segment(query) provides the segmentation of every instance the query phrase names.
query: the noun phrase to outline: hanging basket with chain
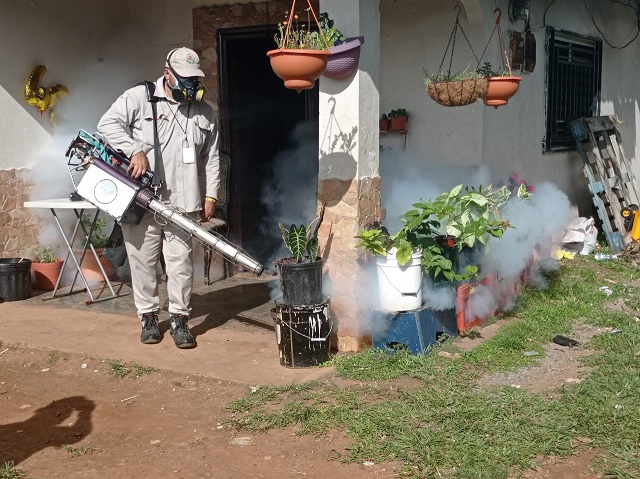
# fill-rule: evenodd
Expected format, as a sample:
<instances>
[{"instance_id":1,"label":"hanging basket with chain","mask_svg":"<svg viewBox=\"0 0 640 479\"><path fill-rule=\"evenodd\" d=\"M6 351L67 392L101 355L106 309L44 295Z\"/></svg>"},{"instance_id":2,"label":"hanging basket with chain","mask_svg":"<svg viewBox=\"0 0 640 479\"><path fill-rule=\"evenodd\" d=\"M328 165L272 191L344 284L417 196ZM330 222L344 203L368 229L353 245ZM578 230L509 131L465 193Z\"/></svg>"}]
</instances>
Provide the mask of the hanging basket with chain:
<instances>
[{"instance_id":1,"label":"hanging basket with chain","mask_svg":"<svg viewBox=\"0 0 640 479\"><path fill-rule=\"evenodd\" d=\"M433 100L441 105L450 107L470 105L485 95L487 88L486 72L479 68L480 61L476 55L459 21L460 11L460 5L453 8L458 10L452 31L440 65L438 74L433 76L426 76L426 90ZM475 69L462 72L451 76L451 69L458 30L462 33L467 43L478 63ZM442 68L449 52L449 65L446 74Z\"/></svg>"}]
</instances>

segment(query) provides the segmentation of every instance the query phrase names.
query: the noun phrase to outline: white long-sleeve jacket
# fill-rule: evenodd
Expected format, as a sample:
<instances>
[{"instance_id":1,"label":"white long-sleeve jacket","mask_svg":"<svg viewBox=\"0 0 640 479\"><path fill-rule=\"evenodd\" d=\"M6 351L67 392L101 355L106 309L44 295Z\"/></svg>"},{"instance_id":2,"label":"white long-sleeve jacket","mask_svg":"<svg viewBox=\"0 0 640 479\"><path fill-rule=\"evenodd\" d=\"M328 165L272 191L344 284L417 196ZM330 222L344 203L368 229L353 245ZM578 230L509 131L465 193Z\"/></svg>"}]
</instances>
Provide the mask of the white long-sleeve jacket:
<instances>
[{"instance_id":1,"label":"white long-sleeve jacket","mask_svg":"<svg viewBox=\"0 0 640 479\"><path fill-rule=\"evenodd\" d=\"M204 102L195 102L177 103L166 97L162 77L155 82L155 96L160 99L157 103L158 129L162 165L158 165L154 150L153 113L151 104L147 99L146 89L144 85L138 85L124 92L113 104L98 122L98 130L112 146L123 151L129 157L141 151L147 155L151 169L155 175L163 176L166 183L159 191L162 199L169 200L171 204L190 212L201 210L203 196L217 198L219 186L219 144L217 123L213 109ZM183 158L183 147L188 146L195 148L196 163L184 163ZM205 192L200 191L199 175L204 175Z\"/></svg>"}]
</instances>

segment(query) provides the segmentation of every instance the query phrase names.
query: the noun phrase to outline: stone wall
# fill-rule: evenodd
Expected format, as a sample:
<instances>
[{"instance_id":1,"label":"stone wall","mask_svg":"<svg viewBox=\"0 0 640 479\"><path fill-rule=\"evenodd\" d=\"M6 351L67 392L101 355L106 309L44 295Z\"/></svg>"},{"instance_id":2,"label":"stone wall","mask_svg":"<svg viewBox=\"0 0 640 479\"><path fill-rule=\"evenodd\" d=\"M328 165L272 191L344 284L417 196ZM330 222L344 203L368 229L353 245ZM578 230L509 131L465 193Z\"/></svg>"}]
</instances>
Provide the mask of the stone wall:
<instances>
[{"instance_id":1,"label":"stone wall","mask_svg":"<svg viewBox=\"0 0 640 479\"><path fill-rule=\"evenodd\" d=\"M327 179L319 182L318 201L326 206L322 225L318 232L320 248L325 259L325 276L330 284L331 296L331 308L337 324L337 348L341 351L359 351L363 344L369 344L370 340L368 328L363 328L360 304L367 302L370 289L365 286L366 279L363 275L360 266L361 250L356 247L357 241L356 236L361 226L382 219L383 213L380 209L381 199L381 179L378 177L356 180Z\"/></svg>"},{"instance_id":2,"label":"stone wall","mask_svg":"<svg viewBox=\"0 0 640 479\"><path fill-rule=\"evenodd\" d=\"M29 199L32 187L29 183L30 169L11 169L9 170L0 170L0 257L17 257L28 256L30 249L38 243L39 230L38 218L22 206Z\"/></svg>"}]
</instances>

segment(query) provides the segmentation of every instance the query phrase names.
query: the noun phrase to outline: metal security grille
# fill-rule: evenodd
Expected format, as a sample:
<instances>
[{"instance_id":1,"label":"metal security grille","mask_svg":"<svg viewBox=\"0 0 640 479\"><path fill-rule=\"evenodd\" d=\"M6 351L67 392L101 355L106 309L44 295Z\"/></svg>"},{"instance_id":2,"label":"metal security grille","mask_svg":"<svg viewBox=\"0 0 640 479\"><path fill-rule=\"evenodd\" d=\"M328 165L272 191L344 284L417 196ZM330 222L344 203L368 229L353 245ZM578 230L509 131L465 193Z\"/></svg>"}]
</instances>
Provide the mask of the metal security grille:
<instances>
[{"instance_id":1,"label":"metal security grille","mask_svg":"<svg viewBox=\"0 0 640 479\"><path fill-rule=\"evenodd\" d=\"M578 118L598 116L600 107L602 41L556 30L550 27L547 30L547 41L546 45L547 59L546 100L546 129L544 141L545 152L567 150L576 148L575 142L568 127L569 122Z\"/></svg>"}]
</instances>

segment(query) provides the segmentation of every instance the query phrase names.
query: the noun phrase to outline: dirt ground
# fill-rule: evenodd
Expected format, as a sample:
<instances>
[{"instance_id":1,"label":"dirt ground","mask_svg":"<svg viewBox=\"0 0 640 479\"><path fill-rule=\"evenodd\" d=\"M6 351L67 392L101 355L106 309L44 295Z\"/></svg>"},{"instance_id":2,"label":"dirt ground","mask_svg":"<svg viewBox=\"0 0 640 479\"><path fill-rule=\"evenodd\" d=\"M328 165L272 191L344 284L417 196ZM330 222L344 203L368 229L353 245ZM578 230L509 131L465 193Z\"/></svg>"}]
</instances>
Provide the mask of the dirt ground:
<instances>
[{"instance_id":1,"label":"dirt ground","mask_svg":"<svg viewBox=\"0 0 640 479\"><path fill-rule=\"evenodd\" d=\"M223 380L200 373L196 362L205 363L208 354L206 339L224 333L224 344L241 345L250 335L273 342L272 331L253 331L231 321L202 333L197 350L177 351L168 335L159 346L161 353L148 353L149 361L143 355L155 347L140 345L135 337L125 346L140 355L131 357L144 366L160 365L160 370L135 377L133 373L116 380L106 357L114 356L74 352L64 347L57 348L54 339L61 335L53 330L44 332L52 346L15 340L21 335L10 336L16 324L5 315L0 323L0 461L11 461L31 479L112 477L145 479L159 477L244 479L302 477L329 478L346 477L353 478L396 477L397 464L345 464L340 460L347 455L350 440L340 432L319 438L295 435L293 429L279 429L261 433L232 430L223 424L230 413L224 409L229 402L245 395L251 383ZM487 384L507 384L549 395L564 383L579 381L587 371L580 367L579 358L589 353L582 346L571 348L550 344L545 358L540 365L515 374L490 376L482 380ZM540 457L539 467L526 473L526 479L598 479L588 466L596 451L589 450L563 461ZM472 348L493 335L499 323L479 329L477 337L457 339L462 348ZM96 318L80 318L66 340L73 344L83 343L92 332L82 327ZM595 334L608 332L579 326L572 337L585 343ZM67 309L49 310L49 324L79 313ZM159 358L168 354L181 358L175 369ZM301 381L309 379L306 375L282 375L282 381ZM260 368L259 362L238 364L235 370ZM332 369L323 368L321 380L334 381ZM277 358L271 350L261 361L277 364ZM25 328L35 329L25 316L21 320ZM16 312L5 303L0 312ZM289 374L296 372L276 365ZM228 356L232 348L220 354ZM80 351L91 349L87 344Z\"/></svg>"}]
</instances>

